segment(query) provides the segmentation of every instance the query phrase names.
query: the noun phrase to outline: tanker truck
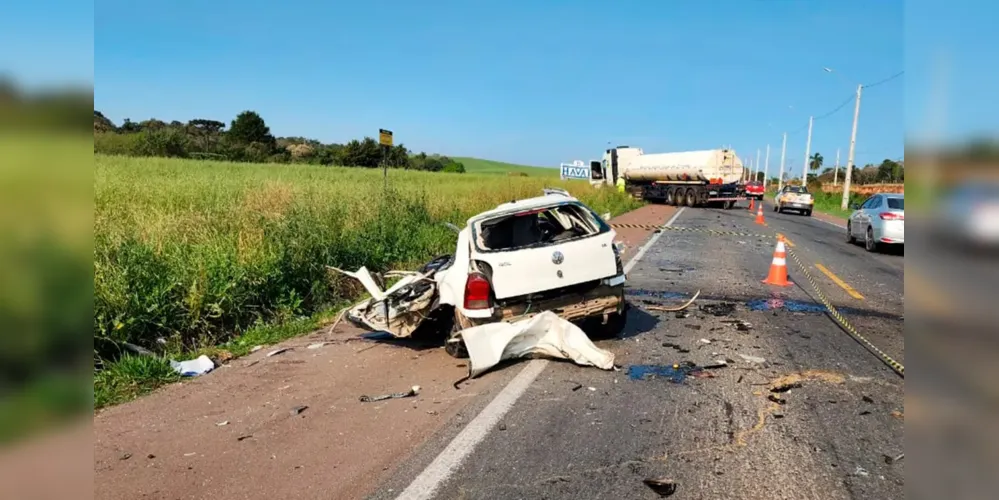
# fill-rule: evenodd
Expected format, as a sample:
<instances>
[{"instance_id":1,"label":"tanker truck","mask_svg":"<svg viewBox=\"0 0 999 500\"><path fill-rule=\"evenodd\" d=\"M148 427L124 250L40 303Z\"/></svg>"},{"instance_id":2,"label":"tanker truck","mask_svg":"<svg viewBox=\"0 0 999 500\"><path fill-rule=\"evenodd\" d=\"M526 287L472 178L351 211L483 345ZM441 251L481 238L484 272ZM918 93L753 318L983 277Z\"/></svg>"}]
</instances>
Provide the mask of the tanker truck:
<instances>
[{"instance_id":1,"label":"tanker truck","mask_svg":"<svg viewBox=\"0 0 999 500\"><path fill-rule=\"evenodd\" d=\"M654 154L645 154L641 148L620 146L605 150L602 161L590 161L591 185L614 187L620 177L624 180L626 190L637 198L653 202L689 206L720 205L727 209L732 207L735 202L745 200L745 185L741 182L744 175L743 163L732 149L720 149Z\"/></svg>"}]
</instances>

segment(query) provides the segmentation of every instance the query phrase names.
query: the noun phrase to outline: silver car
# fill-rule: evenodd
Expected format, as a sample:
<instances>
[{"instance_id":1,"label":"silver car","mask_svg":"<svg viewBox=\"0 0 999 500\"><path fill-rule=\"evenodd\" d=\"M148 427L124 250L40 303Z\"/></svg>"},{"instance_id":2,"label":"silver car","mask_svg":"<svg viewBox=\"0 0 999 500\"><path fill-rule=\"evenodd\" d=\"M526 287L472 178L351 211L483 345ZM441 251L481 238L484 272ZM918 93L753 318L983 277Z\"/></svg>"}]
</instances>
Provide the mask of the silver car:
<instances>
[{"instance_id":1,"label":"silver car","mask_svg":"<svg viewBox=\"0 0 999 500\"><path fill-rule=\"evenodd\" d=\"M847 241L852 243L859 239L864 241L866 250L874 252L883 244L904 245L904 194L879 193L872 196L859 205L853 205L854 210L847 221Z\"/></svg>"}]
</instances>

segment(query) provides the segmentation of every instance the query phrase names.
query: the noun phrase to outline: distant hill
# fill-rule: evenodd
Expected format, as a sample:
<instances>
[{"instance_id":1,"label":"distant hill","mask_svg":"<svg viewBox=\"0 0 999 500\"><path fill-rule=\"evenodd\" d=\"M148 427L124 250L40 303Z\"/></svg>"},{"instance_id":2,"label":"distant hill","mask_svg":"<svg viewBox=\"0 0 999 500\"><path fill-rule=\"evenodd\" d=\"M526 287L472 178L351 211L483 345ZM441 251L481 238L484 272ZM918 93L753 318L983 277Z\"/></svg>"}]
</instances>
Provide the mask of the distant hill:
<instances>
[{"instance_id":1,"label":"distant hill","mask_svg":"<svg viewBox=\"0 0 999 500\"><path fill-rule=\"evenodd\" d=\"M463 164L467 173L497 174L504 175L522 173L534 177L557 177L559 174L559 169L552 167L541 167L521 165L514 164L490 160L466 157L454 157L453 159Z\"/></svg>"}]
</instances>

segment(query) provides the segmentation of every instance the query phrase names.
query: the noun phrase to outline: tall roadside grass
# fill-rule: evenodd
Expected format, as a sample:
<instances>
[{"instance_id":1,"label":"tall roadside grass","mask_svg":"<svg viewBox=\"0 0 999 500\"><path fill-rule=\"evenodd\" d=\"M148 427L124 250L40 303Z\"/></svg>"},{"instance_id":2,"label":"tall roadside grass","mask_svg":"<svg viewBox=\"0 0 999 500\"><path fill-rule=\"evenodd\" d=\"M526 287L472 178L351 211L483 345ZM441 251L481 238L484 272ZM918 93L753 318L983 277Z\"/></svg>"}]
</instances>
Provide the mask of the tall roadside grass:
<instances>
[{"instance_id":1,"label":"tall roadside grass","mask_svg":"<svg viewBox=\"0 0 999 500\"><path fill-rule=\"evenodd\" d=\"M584 183L527 177L389 171L389 190L384 190L381 170L284 165L254 165L219 162L96 155L95 160L94 285L94 340L99 362L115 357L122 343L179 353L229 342L262 325L295 321L355 297L357 286L327 272L327 265L350 269L362 266L377 270L412 267L454 249L454 234L441 223L447 221L461 225L468 217L506 201L539 195L543 187L564 187L600 213L619 214L638 207L638 203L609 189L597 190Z\"/></svg>"}]
</instances>

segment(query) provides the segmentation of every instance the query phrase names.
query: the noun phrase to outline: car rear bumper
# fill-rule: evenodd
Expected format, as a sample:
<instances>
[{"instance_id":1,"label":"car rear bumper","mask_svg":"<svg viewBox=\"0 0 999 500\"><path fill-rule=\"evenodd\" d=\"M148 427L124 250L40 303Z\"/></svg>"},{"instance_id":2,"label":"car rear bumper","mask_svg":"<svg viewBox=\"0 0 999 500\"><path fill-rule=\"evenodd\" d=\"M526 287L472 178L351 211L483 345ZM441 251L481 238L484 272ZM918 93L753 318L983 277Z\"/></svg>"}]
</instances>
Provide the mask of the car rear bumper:
<instances>
[{"instance_id":1,"label":"car rear bumper","mask_svg":"<svg viewBox=\"0 0 999 500\"><path fill-rule=\"evenodd\" d=\"M799 210L811 210L813 206L812 204L797 203L791 202L783 203L782 207L786 209Z\"/></svg>"},{"instance_id":2,"label":"car rear bumper","mask_svg":"<svg viewBox=\"0 0 999 500\"><path fill-rule=\"evenodd\" d=\"M499 321L511 321L525 319L545 311L552 311L564 319L571 321L581 320L590 317L596 317L623 312L624 306L624 286L623 275L616 278L611 278L612 282L621 281L617 284L602 284L591 289L584 293L568 294L537 302L512 304L504 307L495 307L493 317L486 320L476 319L476 323L483 323Z\"/></svg>"},{"instance_id":3,"label":"car rear bumper","mask_svg":"<svg viewBox=\"0 0 999 500\"><path fill-rule=\"evenodd\" d=\"M891 244L904 244L904 224L900 221L891 221L884 224L877 239L880 243Z\"/></svg>"}]
</instances>

